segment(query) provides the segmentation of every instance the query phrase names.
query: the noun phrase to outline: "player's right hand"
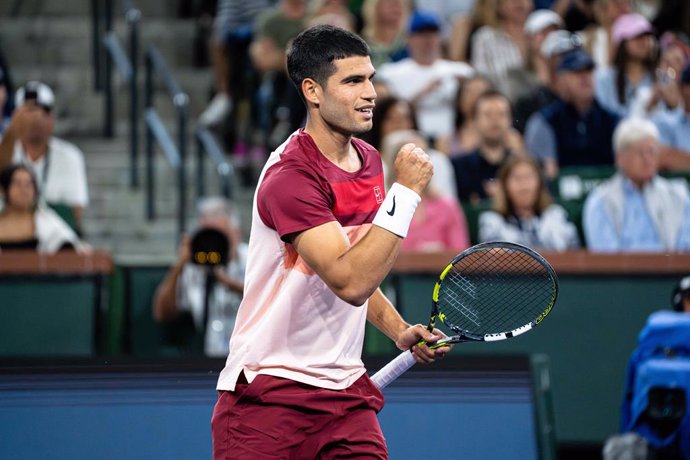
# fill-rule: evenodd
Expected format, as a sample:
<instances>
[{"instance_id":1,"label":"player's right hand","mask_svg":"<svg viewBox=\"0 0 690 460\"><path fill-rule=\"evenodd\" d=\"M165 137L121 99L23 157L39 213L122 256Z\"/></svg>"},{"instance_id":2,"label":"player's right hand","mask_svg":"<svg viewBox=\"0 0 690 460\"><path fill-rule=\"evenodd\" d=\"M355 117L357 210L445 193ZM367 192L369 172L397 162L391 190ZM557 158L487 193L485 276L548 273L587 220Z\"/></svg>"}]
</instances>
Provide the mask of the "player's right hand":
<instances>
[{"instance_id":1,"label":"player's right hand","mask_svg":"<svg viewBox=\"0 0 690 460\"><path fill-rule=\"evenodd\" d=\"M433 174L433 166L427 153L421 148L412 143L408 143L401 147L395 159L395 164L396 182L409 188L421 195L424 190L427 186Z\"/></svg>"}]
</instances>

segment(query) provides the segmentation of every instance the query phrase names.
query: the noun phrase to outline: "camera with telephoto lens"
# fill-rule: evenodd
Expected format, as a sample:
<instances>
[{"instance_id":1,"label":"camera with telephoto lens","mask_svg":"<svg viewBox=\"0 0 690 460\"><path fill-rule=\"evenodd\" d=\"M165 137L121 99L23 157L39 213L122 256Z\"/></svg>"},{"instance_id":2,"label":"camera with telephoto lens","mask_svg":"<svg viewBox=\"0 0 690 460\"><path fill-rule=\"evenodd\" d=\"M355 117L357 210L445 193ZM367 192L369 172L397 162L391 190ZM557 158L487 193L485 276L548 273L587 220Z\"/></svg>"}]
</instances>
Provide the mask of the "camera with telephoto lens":
<instances>
[{"instance_id":1,"label":"camera with telephoto lens","mask_svg":"<svg viewBox=\"0 0 690 460\"><path fill-rule=\"evenodd\" d=\"M205 228L197 231L192 237L190 243L191 247L192 261L195 265L210 266L227 265L230 250L228 237L220 231L212 228Z\"/></svg>"}]
</instances>

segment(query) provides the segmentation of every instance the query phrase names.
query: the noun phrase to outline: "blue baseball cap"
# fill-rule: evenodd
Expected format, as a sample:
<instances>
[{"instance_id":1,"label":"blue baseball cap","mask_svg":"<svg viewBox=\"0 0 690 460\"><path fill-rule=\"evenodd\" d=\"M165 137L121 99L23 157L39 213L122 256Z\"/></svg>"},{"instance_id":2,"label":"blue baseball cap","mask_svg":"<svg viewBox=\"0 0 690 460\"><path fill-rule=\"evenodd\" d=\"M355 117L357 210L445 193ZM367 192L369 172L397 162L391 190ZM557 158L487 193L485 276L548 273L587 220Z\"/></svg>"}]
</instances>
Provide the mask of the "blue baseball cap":
<instances>
[{"instance_id":1,"label":"blue baseball cap","mask_svg":"<svg viewBox=\"0 0 690 460\"><path fill-rule=\"evenodd\" d=\"M584 50L580 48L576 48L562 55L561 60L556 68L556 72L576 72L586 70L593 70L595 67L595 63L589 54Z\"/></svg>"},{"instance_id":2,"label":"blue baseball cap","mask_svg":"<svg viewBox=\"0 0 690 460\"><path fill-rule=\"evenodd\" d=\"M442 26L440 18L432 12L416 10L411 16L409 24L409 33L415 33L432 31L436 32L440 31Z\"/></svg>"}]
</instances>

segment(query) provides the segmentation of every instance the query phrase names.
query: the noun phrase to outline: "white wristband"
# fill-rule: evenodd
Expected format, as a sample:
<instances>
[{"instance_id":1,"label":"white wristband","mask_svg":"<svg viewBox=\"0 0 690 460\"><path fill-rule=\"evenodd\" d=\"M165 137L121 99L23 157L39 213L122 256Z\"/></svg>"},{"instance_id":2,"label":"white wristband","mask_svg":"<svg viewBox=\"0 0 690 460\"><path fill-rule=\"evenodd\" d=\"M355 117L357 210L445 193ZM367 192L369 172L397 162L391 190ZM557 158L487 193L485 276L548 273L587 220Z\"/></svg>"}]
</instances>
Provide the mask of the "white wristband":
<instances>
[{"instance_id":1,"label":"white wristband","mask_svg":"<svg viewBox=\"0 0 690 460\"><path fill-rule=\"evenodd\" d=\"M383 228L403 238L407 235L408 229L416 208L422 198L414 191L396 182L391 187L385 199L382 203L373 221L373 224Z\"/></svg>"}]
</instances>

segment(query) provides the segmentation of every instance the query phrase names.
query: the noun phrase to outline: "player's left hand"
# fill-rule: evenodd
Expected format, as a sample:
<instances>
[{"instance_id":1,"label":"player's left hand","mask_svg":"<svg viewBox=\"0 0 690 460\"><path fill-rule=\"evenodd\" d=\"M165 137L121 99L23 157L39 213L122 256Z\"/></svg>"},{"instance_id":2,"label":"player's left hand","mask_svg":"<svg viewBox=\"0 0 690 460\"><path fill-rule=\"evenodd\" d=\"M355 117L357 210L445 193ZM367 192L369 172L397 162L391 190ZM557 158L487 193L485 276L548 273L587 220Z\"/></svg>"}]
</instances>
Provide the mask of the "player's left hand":
<instances>
[{"instance_id":1,"label":"player's left hand","mask_svg":"<svg viewBox=\"0 0 690 460\"><path fill-rule=\"evenodd\" d=\"M432 334L427 328L420 324L410 326L410 327L403 331L396 342L396 346L402 350L411 350L415 358L418 363L432 363L436 360L444 357L451 350L451 346L444 346L434 349L430 348L426 343L433 343L447 336L438 329L434 329ZM420 341L424 341L424 344L419 344Z\"/></svg>"}]
</instances>

